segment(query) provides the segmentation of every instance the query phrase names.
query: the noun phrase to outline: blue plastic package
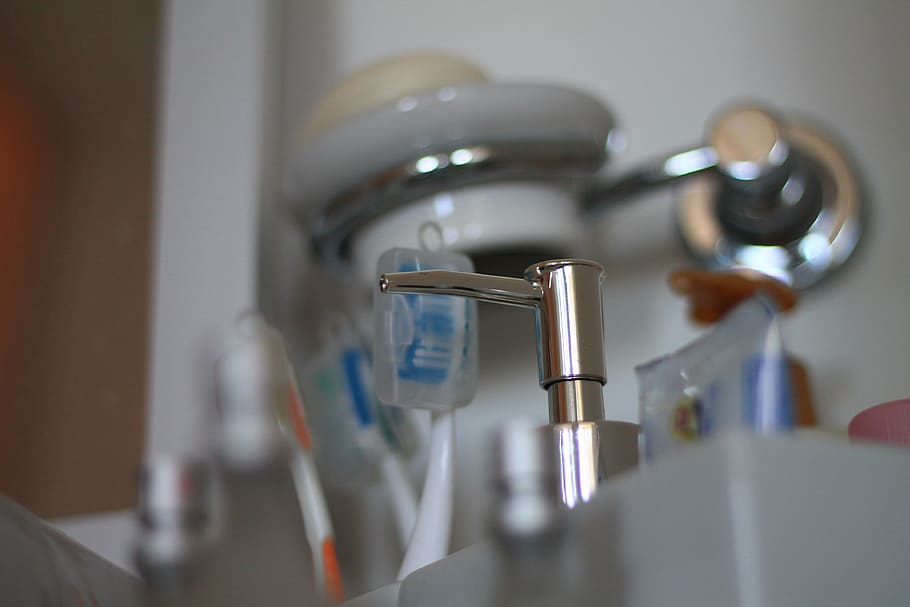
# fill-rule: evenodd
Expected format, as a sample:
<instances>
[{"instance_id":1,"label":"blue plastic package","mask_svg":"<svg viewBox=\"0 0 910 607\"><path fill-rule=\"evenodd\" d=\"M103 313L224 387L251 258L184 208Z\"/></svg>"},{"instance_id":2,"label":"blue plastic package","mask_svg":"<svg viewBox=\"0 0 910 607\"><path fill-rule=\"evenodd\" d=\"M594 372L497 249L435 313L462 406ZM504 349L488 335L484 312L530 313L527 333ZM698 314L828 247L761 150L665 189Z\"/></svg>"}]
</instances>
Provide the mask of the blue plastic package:
<instances>
[{"instance_id":1,"label":"blue plastic package","mask_svg":"<svg viewBox=\"0 0 910 607\"><path fill-rule=\"evenodd\" d=\"M640 415L645 459L652 460L687 444L728 428L745 428L761 433L772 433L793 427L793 407L788 366L774 305L762 296L756 296L741 304L706 335L676 352L636 367L640 396Z\"/></svg>"}]
</instances>

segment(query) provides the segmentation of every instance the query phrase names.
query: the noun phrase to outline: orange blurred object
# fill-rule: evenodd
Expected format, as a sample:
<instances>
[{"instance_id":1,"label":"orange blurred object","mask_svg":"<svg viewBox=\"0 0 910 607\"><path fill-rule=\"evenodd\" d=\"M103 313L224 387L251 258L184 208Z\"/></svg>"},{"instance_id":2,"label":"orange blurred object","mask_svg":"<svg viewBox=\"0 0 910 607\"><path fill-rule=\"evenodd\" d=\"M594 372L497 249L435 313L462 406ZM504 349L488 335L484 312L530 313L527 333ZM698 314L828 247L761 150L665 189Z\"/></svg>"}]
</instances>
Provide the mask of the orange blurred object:
<instances>
[{"instance_id":1,"label":"orange blurred object","mask_svg":"<svg viewBox=\"0 0 910 607\"><path fill-rule=\"evenodd\" d=\"M17 435L18 408L23 400L20 393L22 368L22 328L27 324L26 315L28 311L27 293L28 267L35 228L39 219L41 186L44 175L45 149L40 120L35 105L26 93L15 71L0 53L0 491L6 490L14 463L11 459Z\"/></svg>"},{"instance_id":2,"label":"orange blurred object","mask_svg":"<svg viewBox=\"0 0 910 607\"><path fill-rule=\"evenodd\" d=\"M711 271L698 268L683 268L671 272L667 281L673 291L688 298L690 303L689 316L694 322L702 324L712 324L723 318L726 314L740 303L758 293L762 293L774 302L778 310L784 312L793 309L798 302L798 296L791 288L776 279L759 273L748 271Z\"/></svg>"},{"instance_id":3,"label":"orange blurred object","mask_svg":"<svg viewBox=\"0 0 910 607\"><path fill-rule=\"evenodd\" d=\"M325 592L327 597L331 600L333 604L339 604L345 602L345 597L342 585L340 571L337 560L334 544L332 540L326 538L322 545L322 551L325 573Z\"/></svg>"},{"instance_id":4,"label":"orange blurred object","mask_svg":"<svg viewBox=\"0 0 910 607\"><path fill-rule=\"evenodd\" d=\"M798 302L797 293L785 284L769 276L752 271L712 271L699 268L683 268L672 271L668 277L668 284L673 291L688 298L690 319L697 324L713 324L724 318L726 314L746 299L760 293L772 300L779 311L785 312L794 309ZM800 360L788 354L791 387L793 392L794 414L794 423L799 426L815 426L817 422L808 370Z\"/></svg>"}]
</instances>

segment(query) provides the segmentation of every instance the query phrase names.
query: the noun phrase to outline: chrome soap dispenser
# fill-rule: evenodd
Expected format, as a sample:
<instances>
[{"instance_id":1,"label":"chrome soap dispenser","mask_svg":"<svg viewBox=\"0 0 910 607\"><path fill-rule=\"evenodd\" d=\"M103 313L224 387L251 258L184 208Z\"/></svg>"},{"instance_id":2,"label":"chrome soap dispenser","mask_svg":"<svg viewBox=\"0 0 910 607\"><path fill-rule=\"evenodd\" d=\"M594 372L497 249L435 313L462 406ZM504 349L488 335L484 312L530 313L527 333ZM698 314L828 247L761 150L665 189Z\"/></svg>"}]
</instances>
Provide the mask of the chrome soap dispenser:
<instances>
[{"instance_id":1,"label":"chrome soap dispenser","mask_svg":"<svg viewBox=\"0 0 910 607\"><path fill-rule=\"evenodd\" d=\"M600 482L607 476L638 465L638 425L605 420L602 387L606 382L601 287L604 273L601 264L589 260L564 259L541 262L526 268L523 279L444 270L385 273L380 278L380 290L384 293L453 295L497 303L534 309L537 328L539 383L548 392L550 424L544 430L552 435L557 453L562 501L570 508L591 498Z\"/></svg>"}]
</instances>

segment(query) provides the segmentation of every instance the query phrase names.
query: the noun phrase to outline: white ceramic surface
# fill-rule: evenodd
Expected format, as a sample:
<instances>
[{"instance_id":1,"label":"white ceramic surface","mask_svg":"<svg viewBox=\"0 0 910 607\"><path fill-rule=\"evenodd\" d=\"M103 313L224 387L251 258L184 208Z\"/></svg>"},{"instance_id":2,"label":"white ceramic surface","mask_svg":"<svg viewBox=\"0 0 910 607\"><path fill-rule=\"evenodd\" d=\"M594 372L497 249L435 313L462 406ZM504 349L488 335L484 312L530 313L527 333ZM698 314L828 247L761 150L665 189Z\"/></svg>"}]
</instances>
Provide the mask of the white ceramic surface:
<instances>
[{"instance_id":1,"label":"white ceramic surface","mask_svg":"<svg viewBox=\"0 0 910 607\"><path fill-rule=\"evenodd\" d=\"M543 182L505 182L475 185L433 195L398 208L366 225L352 238L351 255L356 275L361 284L370 285L375 281L376 263L382 253L393 246L452 250L470 255L509 248L539 247L548 251L563 251L567 257L571 252L571 243L576 242L581 231L575 200L567 186L563 184Z\"/></svg>"},{"instance_id":2,"label":"white ceramic surface","mask_svg":"<svg viewBox=\"0 0 910 607\"><path fill-rule=\"evenodd\" d=\"M504 83L479 83L444 87L429 93L405 97L357 116L313 140L294 161L287 192L297 214L306 215L336 196L382 171L416 159L428 152L443 149L455 150L461 145L481 143L540 143L566 141L590 141L603 146L615 124L611 114L598 99L576 90L544 84Z\"/></svg>"}]
</instances>

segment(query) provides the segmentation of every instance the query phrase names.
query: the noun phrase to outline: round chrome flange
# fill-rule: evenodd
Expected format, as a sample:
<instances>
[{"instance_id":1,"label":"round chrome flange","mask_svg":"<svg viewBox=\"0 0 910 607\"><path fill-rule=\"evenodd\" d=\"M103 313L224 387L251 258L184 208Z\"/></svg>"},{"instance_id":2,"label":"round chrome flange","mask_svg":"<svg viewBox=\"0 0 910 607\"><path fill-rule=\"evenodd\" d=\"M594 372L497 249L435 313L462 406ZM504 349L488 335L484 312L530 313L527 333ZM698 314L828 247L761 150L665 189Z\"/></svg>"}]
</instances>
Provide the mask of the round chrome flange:
<instances>
[{"instance_id":1,"label":"round chrome flange","mask_svg":"<svg viewBox=\"0 0 910 607\"><path fill-rule=\"evenodd\" d=\"M686 247L702 264L721 269L746 269L758 271L777 278L797 289L803 289L813 285L840 267L854 251L862 233L863 226L861 189L856 173L838 146L824 134L806 125L790 124L783 127L786 140L816 165L822 186L821 209L804 233L786 243L770 245L750 242L735 234L719 220L718 207L720 203L721 176L715 172L704 173L690 179L683 185L676 210L678 227Z\"/></svg>"}]
</instances>

